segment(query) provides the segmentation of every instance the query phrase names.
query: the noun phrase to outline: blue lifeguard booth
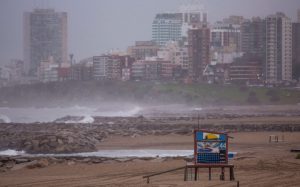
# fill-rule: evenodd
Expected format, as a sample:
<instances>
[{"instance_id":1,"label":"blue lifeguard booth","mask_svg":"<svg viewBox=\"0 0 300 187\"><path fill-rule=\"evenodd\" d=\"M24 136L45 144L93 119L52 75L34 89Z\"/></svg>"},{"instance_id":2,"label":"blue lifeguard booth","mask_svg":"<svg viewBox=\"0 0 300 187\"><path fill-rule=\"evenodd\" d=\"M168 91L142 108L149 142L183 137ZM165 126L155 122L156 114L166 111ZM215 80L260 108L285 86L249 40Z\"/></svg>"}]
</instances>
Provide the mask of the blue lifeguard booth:
<instances>
[{"instance_id":1,"label":"blue lifeguard booth","mask_svg":"<svg viewBox=\"0 0 300 187\"><path fill-rule=\"evenodd\" d=\"M220 180L225 180L225 168L228 168L230 172L230 176L229 177L231 181L235 180L234 175L234 165L228 163L228 139L229 137L227 133L218 132L203 130L196 129L194 132L194 162L188 162L185 169L184 180L188 180L189 176L193 176L193 180L198 180L198 170L201 168L208 168L209 180L211 180L211 174L212 168L221 168Z\"/></svg>"}]
</instances>

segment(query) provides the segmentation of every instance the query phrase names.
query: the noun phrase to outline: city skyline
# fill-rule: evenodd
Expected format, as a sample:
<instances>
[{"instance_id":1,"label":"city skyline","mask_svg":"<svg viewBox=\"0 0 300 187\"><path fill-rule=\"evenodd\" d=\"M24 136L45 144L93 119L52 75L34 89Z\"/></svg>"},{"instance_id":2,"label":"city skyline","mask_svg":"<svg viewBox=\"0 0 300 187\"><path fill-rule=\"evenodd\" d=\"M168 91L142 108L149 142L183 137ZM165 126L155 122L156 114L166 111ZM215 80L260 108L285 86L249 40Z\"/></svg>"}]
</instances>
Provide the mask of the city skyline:
<instances>
[{"instance_id":1,"label":"city skyline","mask_svg":"<svg viewBox=\"0 0 300 187\"><path fill-rule=\"evenodd\" d=\"M151 40L151 25L156 13L174 11L184 2L190 2L192 1L172 0L167 0L159 1L159 7L156 1L146 2L142 2L135 0L126 1L126 2L116 0L110 1L96 1L92 0L86 1L72 1L68 0L62 1L35 1L31 0L27 1L5 0L1 0L0 22L2 26L0 33L0 39L1 43L0 50L0 65L7 64L12 59L23 59L22 22L22 14L27 11L31 11L37 6L49 8L53 8L57 11L66 11L69 16L69 36L68 40L69 48L69 53L74 53L76 61L95 55L99 55L110 49L119 49L124 50L138 40ZM202 2L208 15L208 21L212 23L232 15L240 15L249 18L253 16L266 16L281 11L283 12L295 22L297 14L297 10L300 6L300 4L297 0L281 1L277 0L251 1L246 1L242 3L236 0L229 0L225 2L217 0L211 1L203 0ZM123 34L119 34L121 26ZM257 12L253 12L255 7ZM265 5L273 5L271 6L263 6ZM259 11L256 7L260 7Z\"/></svg>"}]
</instances>

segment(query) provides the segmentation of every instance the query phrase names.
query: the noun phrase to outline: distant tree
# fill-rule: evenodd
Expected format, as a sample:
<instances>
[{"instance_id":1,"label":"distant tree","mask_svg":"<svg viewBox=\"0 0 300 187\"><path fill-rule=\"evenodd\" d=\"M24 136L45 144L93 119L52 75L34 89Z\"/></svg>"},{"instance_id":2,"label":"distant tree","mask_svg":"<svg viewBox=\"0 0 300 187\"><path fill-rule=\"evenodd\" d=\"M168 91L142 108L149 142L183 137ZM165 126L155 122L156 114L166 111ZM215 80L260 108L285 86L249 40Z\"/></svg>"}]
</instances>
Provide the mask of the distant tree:
<instances>
[{"instance_id":1,"label":"distant tree","mask_svg":"<svg viewBox=\"0 0 300 187\"><path fill-rule=\"evenodd\" d=\"M252 104L256 104L260 103L258 98L257 97L256 92L252 91L251 92L250 91L247 99L247 102Z\"/></svg>"},{"instance_id":2,"label":"distant tree","mask_svg":"<svg viewBox=\"0 0 300 187\"><path fill-rule=\"evenodd\" d=\"M240 86L239 89L241 92L245 92L248 91L248 87L244 85L242 86Z\"/></svg>"},{"instance_id":3,"label":"distant tree","mask_svg":"<svg viewBox=\"0 0 300 187\"><path fill-rule=\"evenodd\" d=\"M276 93L276 95L272 95L270 98L271 103L272 102L276 102L280 101L280 95L279 97Z\"/></svg>"},{"instance_id":4,"label":"distant tree","mask_svg":"<svg viewBox=\"0 0 300 187\"><path fill-rule=\"evenodd\" d=\"M280 97L278 93L279 92L273 89L271 89L267 91L266 94L266 95L270 97L269 100L271 102L276 102L280 101Z\"/></svg>"},{"instance_id":5,"label":"distant tree","mask_svg":"<svg viewBox=\"0 0 300 187\"><path fill-rule=\"evenodd\" d=\"M277 91L273 89L269 89L266 93L267 97L268 96L278 95Z\"/></svg>"}]
</instances>

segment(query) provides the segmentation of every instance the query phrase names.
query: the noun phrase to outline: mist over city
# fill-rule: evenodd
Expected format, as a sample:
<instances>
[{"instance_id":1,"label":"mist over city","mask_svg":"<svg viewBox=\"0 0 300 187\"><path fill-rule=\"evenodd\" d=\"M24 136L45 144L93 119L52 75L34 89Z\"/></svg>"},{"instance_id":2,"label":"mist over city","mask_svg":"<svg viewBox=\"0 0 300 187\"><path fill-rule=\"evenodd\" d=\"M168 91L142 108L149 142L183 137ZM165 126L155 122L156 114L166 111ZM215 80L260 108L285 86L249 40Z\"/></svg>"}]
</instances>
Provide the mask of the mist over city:
<instances>
[{"instance_id":1,"label":"mist over city","mask_svg":"<svg viewBox=\"0 0 300 187\"><path fill-rule=\"evenodd\" d=\"M149 1L133 0L0 0L0 186L209 186L299 186L300 130L300 0L153 0Z\"/></svg>"}]
</instances>

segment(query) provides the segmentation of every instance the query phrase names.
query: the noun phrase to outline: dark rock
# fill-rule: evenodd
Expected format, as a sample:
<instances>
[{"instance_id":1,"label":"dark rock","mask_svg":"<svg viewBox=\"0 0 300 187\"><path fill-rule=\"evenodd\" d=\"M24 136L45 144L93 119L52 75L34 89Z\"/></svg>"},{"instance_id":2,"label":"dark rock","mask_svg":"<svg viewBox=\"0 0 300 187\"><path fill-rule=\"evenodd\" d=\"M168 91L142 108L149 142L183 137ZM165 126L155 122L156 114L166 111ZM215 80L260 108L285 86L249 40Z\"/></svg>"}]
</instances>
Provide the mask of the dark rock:
<instances>
[{"instance_id":1,"label":"dark rock","mask_svg":"<svg viewBox=\"0 0 300 187\"><path fill-rule=\"evenodd\" d=\"M63 142L62 139L57 139L57 141L60 145L64 143Z\"/></svg>"},{"instance_id":2,"label":"dark rock","mask_svg":"<svg viewBox=\"0 0 300 187\"><path fill-rule=\"evenodd\" d=\"M10 169L14 167L15 163L15 162L11 160L5 163L5 167L8 169Z\"/></svg>"},{"instance_id":3,"label":"dark rock","mask_svg":"<svg viewBox=\"0 0 300 187\"><path fill-rule=\"evenodd\" d=\"M68 143L70 144L74 143L74 138L70 136L68 136Z\"/></svg>"},{"instance_id":4,"label":"dark rock","mask_svg":"<svg viewBox=\"0 0 300 187\"><path fill-rule=\"evenodd\" d=\"M16 164L27 163L25 162L30 162L30 160L25 158L16 158L15 160Z\"/></svg>"},{"instance_id":5,"label":"dark rock","mask_svg":"<svg viewBox=\"0 0 300 187\"><path fill-rule=\"evenodd\" d=\"M49 163L47 159L43 159L39 160L35 160L27 164L26 166L28 169L43 168L48 166L49 164Z\"/></svg>"}]
</instances>

